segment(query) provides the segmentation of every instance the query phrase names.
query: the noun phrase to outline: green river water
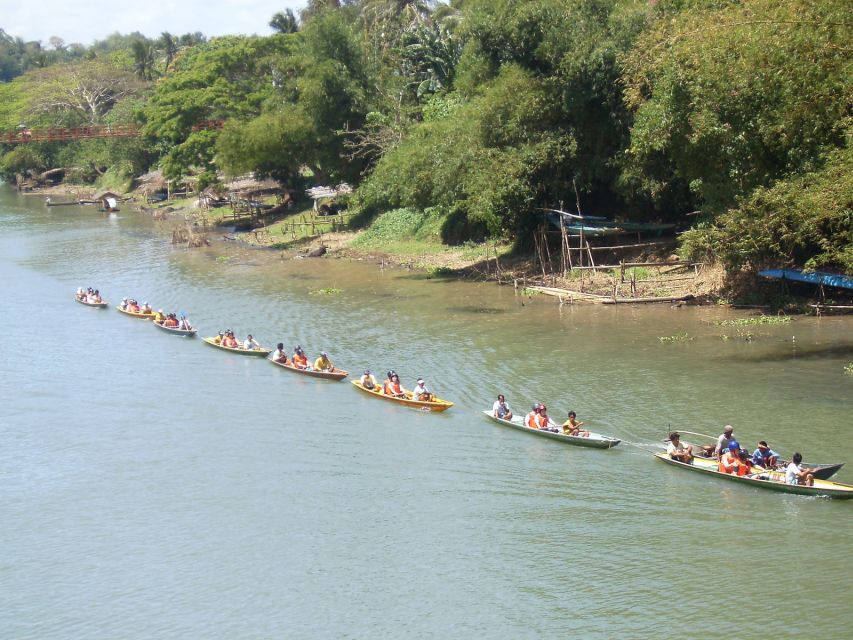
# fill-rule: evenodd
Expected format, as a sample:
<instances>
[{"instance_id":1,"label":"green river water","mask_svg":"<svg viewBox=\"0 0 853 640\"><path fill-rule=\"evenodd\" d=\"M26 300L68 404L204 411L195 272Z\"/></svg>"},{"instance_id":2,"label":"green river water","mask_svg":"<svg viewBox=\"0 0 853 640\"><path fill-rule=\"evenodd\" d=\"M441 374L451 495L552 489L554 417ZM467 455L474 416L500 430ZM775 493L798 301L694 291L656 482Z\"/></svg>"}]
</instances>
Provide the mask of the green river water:
<instances>
[{"instance_id":1,"label":"green river water","mask_svg":"<svg viewBox=\"0 0 853 640\"><path fill-rule=\"evenodd\" d=\"M736 330L713 323L748 314L716 307L558 306L552 298L518 296L511 287L430 279L410 271L345 260L294 260L225 242L197 251L176 248L150 218L128 210L109 217L89 207L44 207L41 199L0 186L0 260L5 338L0 349L0 638L628 638L746 636L840 638L853 634L852 503L778 494L685 472L652 459L670 427L717 435L726 422L751 450L761 438L786 455L799 449L810 462L849 462L835 479L853 483L853 378L842 371L853 359L853 319L797 317L789 324L753 328L755 341L719 338ZM90 309L71 301L77 286L95 286L114 304L127 295L169 310L185 310L204 336L228 327L268 344L304 345L310 356L327 349L336 365L352 372L396 370L409 388L418 376L455 406L444 414L421 413L365 397L348 384L304 379L259 360L232 356L192 339L176 338L114 311ZM603 451L570 447L493 425L480 414L500 391L520 414L541 400L558 419L574 408L593 430L624 439L620 447ZM695 339L666 345L657 339L680 331ZM337 295L311 295L322 288L341 289Z\"/></svg>"}]
</instances>

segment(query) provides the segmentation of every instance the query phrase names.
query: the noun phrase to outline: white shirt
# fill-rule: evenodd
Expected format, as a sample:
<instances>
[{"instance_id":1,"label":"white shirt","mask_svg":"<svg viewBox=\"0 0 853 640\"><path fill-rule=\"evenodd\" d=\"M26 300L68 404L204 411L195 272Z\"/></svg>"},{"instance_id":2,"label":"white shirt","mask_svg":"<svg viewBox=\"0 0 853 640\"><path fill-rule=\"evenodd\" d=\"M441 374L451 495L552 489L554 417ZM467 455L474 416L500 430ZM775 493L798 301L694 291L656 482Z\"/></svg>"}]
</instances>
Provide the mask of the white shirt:
<instances>
[{"instance_id":1,"label":"white shirt","mask_svg":"<svg viewBox=\"0 0 853 640\"><path fill-rule=\"evenodd\" d=\"M791 462L786 469L785 476L785 480L786 484L799 484L798 474L802 469L795 463Z\"/></svg>"},{"instance_id":2,"label":"white shirt","mask_svg":"<svg viewBox=\"0 0 853 640\"><path fill-rule=\"evenodd\" d=\"M258 342L253 339L251 339L251 340L247 338L244 342L242 347L246 350L251 350L256 348L260 346Z\"/></svg>"},{"instance_id":3,"label":"white shirt","mask_svg":"<svg viewBox=\"0 0 853 640\"><path fill-rule=\"evenodd\" d=\"M370 381L374 387L378 384L375 378L372 374L368 375L362 375L360 381L361 385L367 387L366 382Z\"/></svg>"},{"instance_id":4,"label":"white shirt","mask_svg":"<svg viewBox=\"0 0 853 640\"><path fill-rule=\"evenodd\" d=\"M412 392L412 398L417 399L423 394L427 394L429 392L423 383L418 383Z\"/></svg>"},{"instance_id":5,"label":"white shirt","mask_svg":"<svg viewBox=\"0 0 853 640\"><path fill-rule=\"evenodd\" d=\"M493 415L500 416L500 411L502 403L497 399L493 405ZM511 409L507 402L503 402L503 406L506 412L510 412L511 414Z\"/></svg>"},{"instance_id":6,"label":"white shirt","mask_svg":"<svg viewBox=\"0 0 853 640\"><path fill-rule=\"evenodd\" d=\"M728 445L730 441L734 439L733 433L729 438L725 433L718 436L717 444L715 450L715 454L721 454L725 453L728 449Z\"/></svg>"},{"instance_id":7,"label":"white shirt","mask_svg":"<svg viewBox=\"0 0 853 640\"><path fill-rule=\"evenodd\" d=\"M686 453L686 448L680 440L677 444L671 441L670 442L667 447L667 453L670 457L674 454Z\"/></svg>"},{"instance_id":8,"label":"white shirt","mask_svg":"<svg viewBox=\"0 0 853 640\"><path fill-rule=\"evenodd\" d=\"M287 355L286 354L283 350L276 349L273 353L272 355L272 359L275 360L280 360Z\"/></svg>"}]
</instances>

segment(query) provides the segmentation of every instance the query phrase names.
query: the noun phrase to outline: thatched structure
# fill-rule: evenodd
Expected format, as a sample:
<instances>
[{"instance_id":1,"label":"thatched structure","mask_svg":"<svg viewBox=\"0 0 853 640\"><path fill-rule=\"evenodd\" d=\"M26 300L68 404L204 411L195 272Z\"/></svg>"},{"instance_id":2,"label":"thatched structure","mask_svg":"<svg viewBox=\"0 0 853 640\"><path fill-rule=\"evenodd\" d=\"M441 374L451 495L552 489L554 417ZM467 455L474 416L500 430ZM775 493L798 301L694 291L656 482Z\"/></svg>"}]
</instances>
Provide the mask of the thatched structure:
<instances>
[{"instance_id":1,"label":"thatched structure","mask_svg":"<svg viewBox=\"0 0 853 640\"><path fill-rule=\"evenodd\" d=\"M140 191L147 196L164 191L168 190L169 184L161 170L157 169L158 170L151 171L139 177Z\"/></svg>"},{"instance_id":2,"label":"thatched structure","mask_svg":"<svg viewBox=\"0 0 853 640\"><path fill-rule=\"evenodd\" d=\"M99 191L91 198L100 204L104 210L109 211L118 210L118 204L121 200L121 196L111 191Z\"/></svg>"},{"instance_id":3,"label":"thatched structure","mask_svg":"<svg viewBox=\"0 0 853 640\"><path fill-rule=\"evenodd\" d=\"M235 179L225 185L228 192L239 198L251 199L256 196L278 194L283 191L282 185L273 179L257 179L252 173Z\"/></svg>"}]
</instances>

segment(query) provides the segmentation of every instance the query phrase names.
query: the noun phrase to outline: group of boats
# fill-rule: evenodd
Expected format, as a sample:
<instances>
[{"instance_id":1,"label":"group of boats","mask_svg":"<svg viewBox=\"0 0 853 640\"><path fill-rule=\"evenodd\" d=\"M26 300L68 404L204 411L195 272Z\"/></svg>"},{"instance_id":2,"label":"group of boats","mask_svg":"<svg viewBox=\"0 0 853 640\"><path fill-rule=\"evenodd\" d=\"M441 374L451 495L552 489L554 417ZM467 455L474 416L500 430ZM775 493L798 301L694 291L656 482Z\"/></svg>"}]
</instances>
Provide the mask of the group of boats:
<instances>
[{"instance_id":1,"label":"group of boats","mask_svg":"<svg viewBox=\"0 0 853 640\"><path fill-rule=\"evenodd\" d=\"M853 486L829 480L844 464L803 464L809 467L815 477L813 485L786 484L784 470L755 467L753 473L741 476L720 472L716 459L696 456L689 463L673 459L664 453L653 453L656 458L668 464L688 470L779 492L847 499L853 499ZM555 428L551 430L529 427L521 416L513 416L509 419L499 417L491 410L482 410L483 415L500 425L540 437L575 446L602 449L610 449L620 444L620 439L591 431L584 435L572 435ZM347 371L333 367L327 370L297 367L290 362L280 362L269 357L273 350L259 346L251 348L225 346L218 337L203 337L204 343L221 350L244 356L265 358L273 365L300 375L329 380L342 381L349 375ZM360 380L351 380L352 384L360 391L369 396L416 409L433 412L443 412L453 406L453 402L433 396L428 400L414 399L410 390L396 396L384 393L381 384L371 388L365 387ZM184 329L166 326L163 322L152 322L158 329L177 335L188 337L196 335L196 329ZM125 315L145 320L153 320L157 314L150 310L131 311L117 306L117 310ZM75 296L78 303L97 308L107 308L110 304L103 300L95 302Z\"/></svg>"}]
</instances>

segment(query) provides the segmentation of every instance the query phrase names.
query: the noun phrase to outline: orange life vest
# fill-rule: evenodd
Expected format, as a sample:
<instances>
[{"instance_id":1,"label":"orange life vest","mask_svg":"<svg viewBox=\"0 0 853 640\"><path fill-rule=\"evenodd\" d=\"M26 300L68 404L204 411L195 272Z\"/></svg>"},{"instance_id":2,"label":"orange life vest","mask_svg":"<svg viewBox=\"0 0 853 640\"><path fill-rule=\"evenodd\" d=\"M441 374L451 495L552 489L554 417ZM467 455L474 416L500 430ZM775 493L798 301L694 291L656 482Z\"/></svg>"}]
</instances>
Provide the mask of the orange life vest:
<instances>
[{"instance_id":1,"label":"orange life vest","mask_svg":"<svg viewBox=\"0 0 853 640\"><path fill-rule=\"evenodd\" d=\"M307 356L303 354L294 354L292 358L293 365L299 367L306 367L308 364Z\"/></svg>"},{"instance_id":2,"label":"orange life vest","mask_svg":"<svg viewBox=\"0 0 853 640\"><path fill-rule=\"evenodd\" d=\"M729 474L735 474L739 476L745 476L749 471L749 465L740 459L738 455L728 452L722 456L718 467L719 471Z\"/></svg>"},{"instance_id":3,"label":"orange life vest","mask_svg":"<svg viewBox=\"0 0 853 640\"><path fill-rule=\"evenodd\" d=\"M531 412L526 415L525 423L529 428L538 429L539 419L539 414L535 412Z\"/></svg>"}]
</instances>

